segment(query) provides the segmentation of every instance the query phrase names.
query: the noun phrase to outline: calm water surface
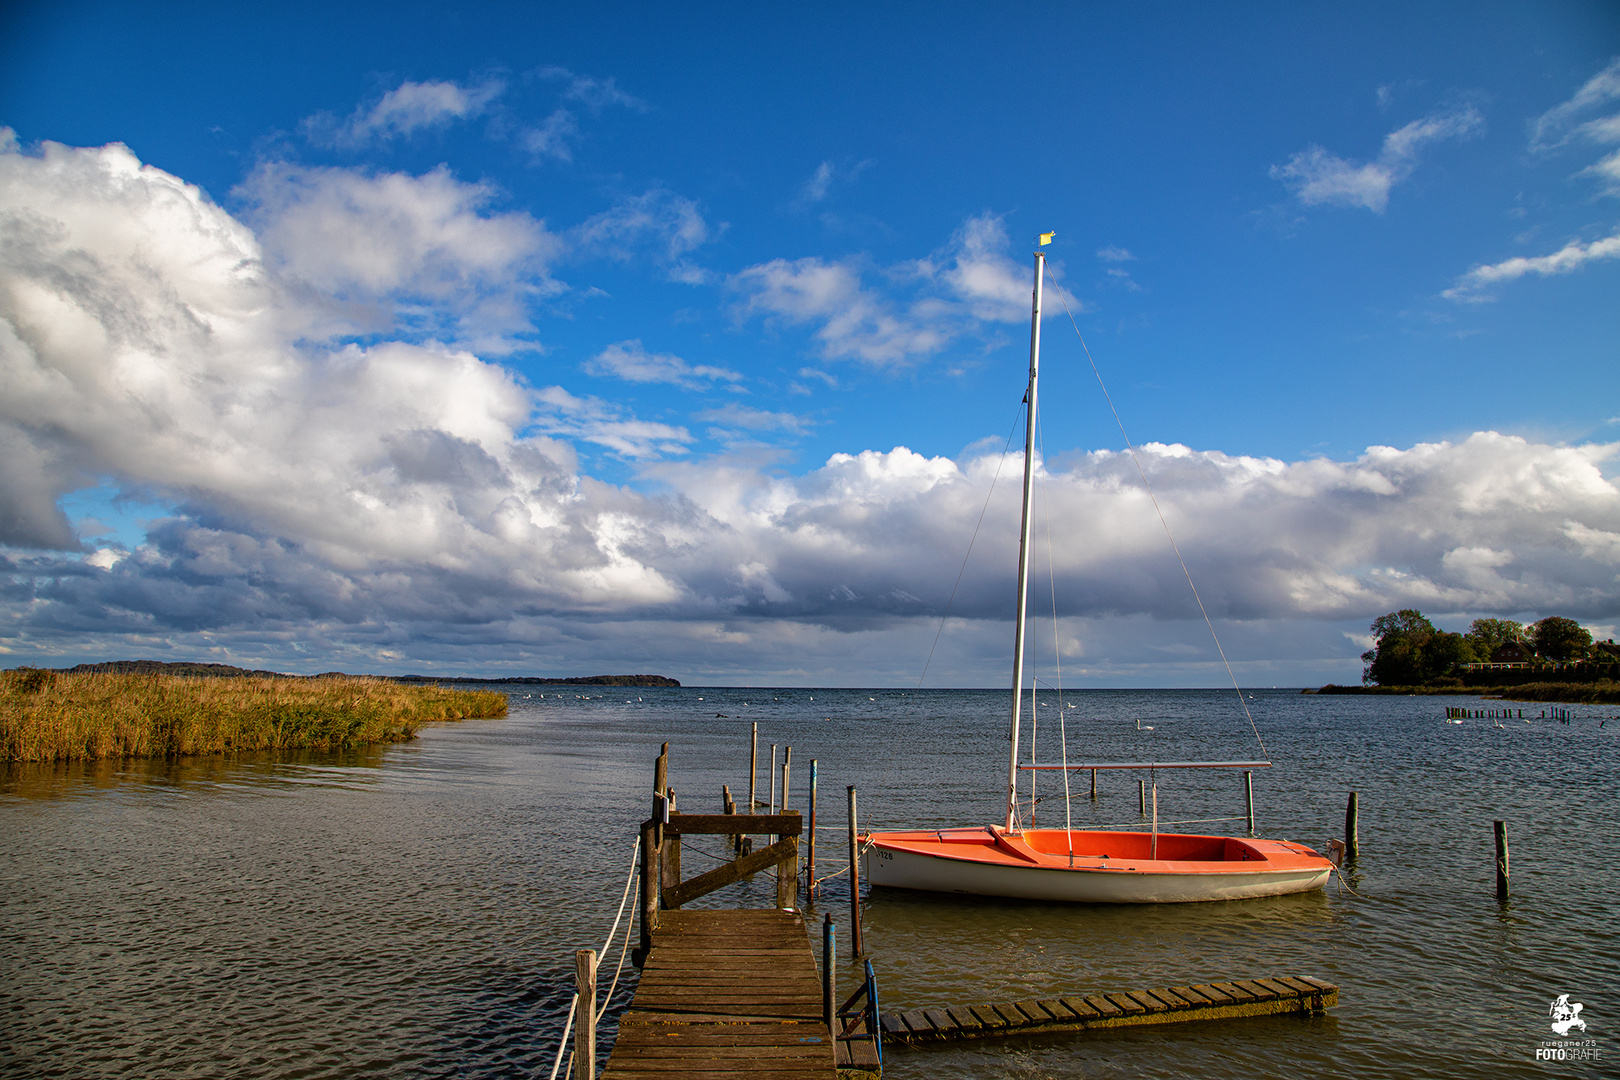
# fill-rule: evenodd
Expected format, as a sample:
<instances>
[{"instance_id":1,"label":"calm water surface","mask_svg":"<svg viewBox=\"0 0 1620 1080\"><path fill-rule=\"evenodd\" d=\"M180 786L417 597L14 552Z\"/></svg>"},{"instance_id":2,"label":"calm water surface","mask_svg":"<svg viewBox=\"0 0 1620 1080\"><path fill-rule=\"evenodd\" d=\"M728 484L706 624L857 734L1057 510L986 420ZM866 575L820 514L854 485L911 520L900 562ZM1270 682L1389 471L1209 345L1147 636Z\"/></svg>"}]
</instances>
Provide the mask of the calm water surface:
<instances>
[{"instance_id":1,"label":"calm water surface","mask_svg":"<svg viewBox=\"0 0 1620 1080\"><path fill-rule=\"evenodd\" d=\"M999 822L1006 698L1003 692L592 688L590 696L516 691L508 718L431 726L413 743L355 752L11 769L0 787L0 1073L34 1077L523 1077L548 1074L571 991L573 949L600 945L618 903L659 742L671 741L672 782L686 811L718 808L721 784L746 792L749 721L759 721L762 742L794 746L791 806L805 808L809 759L819 759L825 864L843 845L845 784L859 785L863 828ZM1305 973L1340 984L1343 1003L1322 1019L1268 1018L890 1052L886 1077L1317 1077L1620 1076L1620 875L1615 871L1620 780L1614 707L1576 706L1576 722L1443 723L1444 705L1482 706L1473 698L1335 698L1253 690L1250 705L1276 767L1254 774L1260 834L1323 846L1341 833L1346 792L1360 791L1362 860L1343 885L1298 898L1141 908L1069 907L877 891L868 901L866 938L886 1008L1037 997L1271 974ZM1261 757L1232 691L1087 691L1041 711L1040 759L1056 759L1061 711L1073 760L1217 759ZM1241 814L1241 772L1163 773L1158 806L1165 821ZM1596 1063L1537 1063L1554 996L1583 1002ZM1077 784L1071 808L1076 826L1137 821L1135 773L1104 773L1100 800ZM1504 906L1493 899L1491 820L1509 821L1515 897ZM769 906L775 890L765 878L709 898L715 906ZM1062 826L1062 782L1043 777L1038 825ZM847 961L847 885L826 886ZM688 874L720 858L688 841Z\"/></svg>"}]
</instances>

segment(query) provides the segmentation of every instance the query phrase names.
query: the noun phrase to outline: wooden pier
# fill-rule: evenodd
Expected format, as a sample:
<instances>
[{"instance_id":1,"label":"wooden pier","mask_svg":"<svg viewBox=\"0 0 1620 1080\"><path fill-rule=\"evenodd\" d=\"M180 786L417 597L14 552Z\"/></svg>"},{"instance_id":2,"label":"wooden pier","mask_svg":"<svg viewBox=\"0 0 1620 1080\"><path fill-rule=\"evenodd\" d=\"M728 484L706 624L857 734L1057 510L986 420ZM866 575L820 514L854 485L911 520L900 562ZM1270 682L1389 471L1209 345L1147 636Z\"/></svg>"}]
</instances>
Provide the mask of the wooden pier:
<instances>
[{"instance_id":1,"label":"wooden pier","mask_svg":"<svg viewBox=\"0 0 1620 1080\"><path fill-rule=\"evenodd\" d=\"M619 1032L603 1080L656 1080L702 1076L758 1076L773 1080L836 1080L833 1038L823 1018L823 991L802 915L795 910L661 911L633 1004L619 1019Z\"/></svg>"},{"instance_id":2,"label":"wooden pier","mask_svg":"<svg viewBox=\"0 0 1620 1080\"><path fill-rule=\"evenodd\" d=\"M884 1041L916 1045L971 1038L1088 1031L1103 1028L1283 1014L1314 1014L1339 1003L1337 986L1305 976L1288 976L1015 1002L927 1008L882 1014L881 1023Z\"/></svg>"},{"instance_id":3,"label":"wooden pier","mask_svg":"<svg viewBox=\"0 0 1620 1080\"><path fill-rule=\"evenodd\" d=\"M640 945L632 954L642 974L633 1001L619 1020L618 1036L603 1076L612 1080L661 1080L665 1078L762 1076L768 1080L854 1080L869 1062L871 1076L877 1075L876 1005L854 1018L839 1014L834 998L835 982L817 969L803 914L797 910L799 847L804 824L796 812L737 814L727 792L723 814L674 813L666 743L654 767L654 813L641 829ZM753 875L775 869L777 877L776 909L682 910L685 904ZM738 857L695 877L682 880L681 838L693 836L727 836ZM746 838L763 834L775 841L755 852ZM850 1000L874 998L870 977L866 988Z\"/></svg>"},{"instance_id":4,"label":"wooden pier","mask_svg":"<svg viewBox=\"0 0 1620 1080\"><path fill-rule=\"evenodd\" d=\"M653 814L641 827L640 945L633 954L642 974L633 1001L623 1016L603 1080L672 1080L676 1078L760 1076L766 1080L863 1080L881 1076L883 1043L918 1046L971 1038L1055 1034L1127 1026L1285 1014L1317 1014L1338 1002L1338 987L1307 976L1263 978L1036 1000L880 1012L872 964L854 994L838 1005L836 939L830 913L822 926L823 961L819 972L798 901L799 841L805 830L798 814L770 803L771 814L738 814L727 790L720 815L675 813L666 743L655 764ZM777 906L769 909L683 910L684 905L755 874L776 870ZM690 835L726 836L736 858L683 881L680 838ZM594 954L586 950L580 978L586 1017L595 1009ZM576 1064L594 1068L594 1020L577 1035ZM756 834L774 841L755 852L748 838Z\"/></svg>"}]
</instances>

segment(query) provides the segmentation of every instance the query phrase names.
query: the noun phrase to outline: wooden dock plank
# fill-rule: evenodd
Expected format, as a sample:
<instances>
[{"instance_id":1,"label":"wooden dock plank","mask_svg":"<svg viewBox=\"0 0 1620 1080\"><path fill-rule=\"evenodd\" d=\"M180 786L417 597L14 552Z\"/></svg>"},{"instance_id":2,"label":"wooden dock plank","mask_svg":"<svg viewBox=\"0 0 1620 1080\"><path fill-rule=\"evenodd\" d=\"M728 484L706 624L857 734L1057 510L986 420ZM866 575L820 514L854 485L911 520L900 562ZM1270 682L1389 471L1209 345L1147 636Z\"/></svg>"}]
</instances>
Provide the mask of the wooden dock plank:
<instances>
[{"instance_id":1,"label":"wooden dock plank","mask_svg":"<svg viewBox=\"0 0 1620 1080\"><path fill-rule=\"evenodd\" d=\"M700 1076L760 1076L772 1080L836 1080L833 1039L822 1019L821 985L801 913L771 909L767 910L663 910L631 1007L619 1018L619 1034L601 1080L686 1080Z\"/></svg>"},{"instance_id":2,"label":"wooden dock plank","mask_svg":"<svg viewBox=\"0 0 1620 1080\"><path fill-rule=\"evenodd\" d=\"M882 1027L886 1037L898 1043L924 1043L952 1039L1087 1031L1096 1028L1319 1012L1338 1003L1338 986L1306 976L1286 976L1083 995L1037 1001L927 1007L903 1013L883 1014Z\"/></svg>"},{"instance_id":3,"label":"wooden dock plank","mask_svg":"<svg viewBox=\"0 0 1620 1080\"><path fill-rule=\"evenodd\" d=\"M1066 997L1061 1000L1063 1005L1080 1020L1087 1021L1098 1018L1102 1015L1096 1008L1087 1003L1084 998L1076 997Z\"/></svg>"},{"instance_id":4,"label":"wooden dock plank","mask_svg":"<svg viewBox=\"0 0 1620 1080\"><path fill-rule=\"evenodd\" d=\"M1202 995L1213 1003L1219 1005L1233 1004L1235 1000L1232 995L1221 990L1211 984L1195 984L1187 988Z\"/></svg>"},{"instance_id":5,"label":"wooden dock plank","mask_svg":"<svg viewBox=\"0 0 1620 1080\"><path fill-rule=\"evenodd\" d=\"M899 1014L898 1018L903 1026L914 1035L927 1036L932 1034L934 1030L921 1010L913 1010Z\"/></svg>"},{"instance_id":6,"label":"wooden dock plank","mask_svg":"<svg viewBox=\"0 0 1620 1080\"><path fill-rule=\"evenodd\" d=\"M968 1007L986 1030L1005 1030L1008 1026L1007 1022L991 1007L987 1005L975 1004Z\"/></svg>"}]
</instances>

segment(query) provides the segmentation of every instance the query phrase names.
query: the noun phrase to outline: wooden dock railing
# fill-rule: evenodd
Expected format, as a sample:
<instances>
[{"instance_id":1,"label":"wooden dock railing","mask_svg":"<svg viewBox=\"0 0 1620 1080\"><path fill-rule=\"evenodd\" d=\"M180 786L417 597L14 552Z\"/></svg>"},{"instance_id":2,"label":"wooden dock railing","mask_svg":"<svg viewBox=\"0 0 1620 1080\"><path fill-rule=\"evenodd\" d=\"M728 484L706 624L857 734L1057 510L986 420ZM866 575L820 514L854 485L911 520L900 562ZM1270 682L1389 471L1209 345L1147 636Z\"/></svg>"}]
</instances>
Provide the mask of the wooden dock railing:
<instances>
[{"instance_id":1,"label":"wooden dock railing","mask_svg":"<svg viewBox=\"0 0 1620 1080\"><path fill-rule=\"evenodd\" d=\"M776 908L791 910L796 906L799 868L799 840L804 828L798 811L785 811L779 814L682 814L674 811L674 793L668 784L668 743L664 744L655 764L653 816L641 825L640 945L631 955L638 969L644 965L652 946L652 932L658 927L660 910L676 910L699 898L755 874L775 867L777 872ZM683 882L681 875L681 839L683 835L712 835L740 837L761 833L778 839L759 851L750 851L727 863ZM735 805L727 800L728 811Z\"/></svg>"}]
</instances>

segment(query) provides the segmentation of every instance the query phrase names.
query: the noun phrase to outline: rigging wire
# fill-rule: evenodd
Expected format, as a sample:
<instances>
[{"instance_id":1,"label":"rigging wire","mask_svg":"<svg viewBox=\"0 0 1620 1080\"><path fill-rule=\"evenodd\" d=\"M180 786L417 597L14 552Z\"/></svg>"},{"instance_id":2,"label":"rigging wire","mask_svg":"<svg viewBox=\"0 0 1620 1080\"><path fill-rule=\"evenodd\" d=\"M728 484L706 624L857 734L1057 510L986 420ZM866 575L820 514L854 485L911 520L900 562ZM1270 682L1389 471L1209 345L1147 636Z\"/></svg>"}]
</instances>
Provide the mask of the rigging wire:
<instances>
[{"instance_id":1,"label":"rigging wire","mask_svg":"<svg viewBox=\"0 0 1620 1080\"><path fill-rule=\"evenodd\" d=\"M983 506L967 549L961 568L941 617L940 624L919 678L918 689L922 688L929 667L946 623L952 605L964 575L975 542L988 509L993 492L1005 462L1010 445L1017 426L1017 410L1001 455Z\"/></svg>"},{"instance_id":2,"label":"rigging wire","mask_svg":"<svg viewBox=\"0 0 1620 1080\"><path fill-rule=\"evenodd\" d=\"M1072 868L1074 858L1070 780L1066 749L1066 725L1061 672L1061 648L1055 586L1055 569L1051 539L1049 493L1047 479L1043 473L1041 487L1043 506L1043 526L1045 532L1054 635L1054 657L1060 729L1060 749L1065 801L1065 820L1069 862ZM1044 460L1044 431L1037 416L1037 440ZM1033 779L1031 789L1033 794Z\"/></svg>"},{"instance_id":3,"label":"rigging wire","mask_svg":"<svg viewBox=\"0 0 1620 1080\"><path fill-rule=\"evenodd\" d=\"M1161 507L1152 488L1134 445L1126 432L1125 428L1066 299L1063 289L1059 288L1057 292L1119 429L1176 556L1238 697L1239 703L1264 756L1269 760L1269 754L1211 620L1198 592Z\"/></svg>"}]
</instances>

